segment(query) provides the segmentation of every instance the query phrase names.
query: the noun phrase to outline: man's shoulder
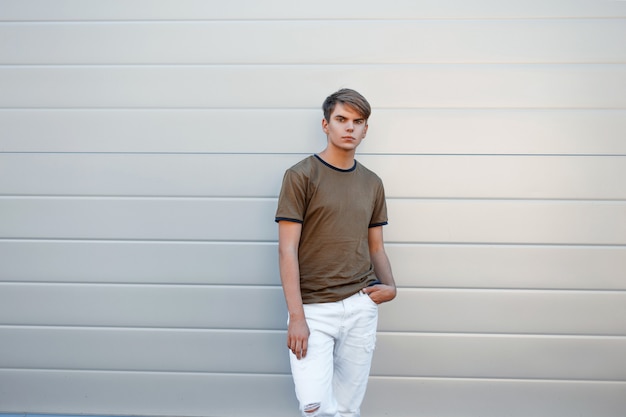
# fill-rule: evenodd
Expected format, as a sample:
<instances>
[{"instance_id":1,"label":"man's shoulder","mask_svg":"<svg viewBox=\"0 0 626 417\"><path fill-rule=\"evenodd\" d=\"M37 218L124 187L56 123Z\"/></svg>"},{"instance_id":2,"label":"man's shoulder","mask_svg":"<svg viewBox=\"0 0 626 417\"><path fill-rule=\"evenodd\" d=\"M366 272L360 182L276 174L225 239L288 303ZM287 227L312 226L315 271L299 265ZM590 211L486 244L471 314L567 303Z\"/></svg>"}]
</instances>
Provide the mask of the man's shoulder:
<instances>
[{"instance_id":1,"label":"man's shoulder","mask_svg":"<svg viewBox=\"0 0 626 417\"><path fill-rule=\"evenodd\" d=\"M315 163L315 156L311 155L301 160L287 169L287 173L288 172L299 174L306 174L310 172L313 168Z\"/></svg>"},{"instance_id":2,"label":"man's shoulder","mask_svg":"<svg viewBox=\"0 0 626 417\"><path fill-rule=\"evenodd\" d=\"M366 166L359 162L357 162L357 166L359 174L368 180L382 183L382 181L380 177L375 172L368 168Z\"/></svg>"}]
</instances>

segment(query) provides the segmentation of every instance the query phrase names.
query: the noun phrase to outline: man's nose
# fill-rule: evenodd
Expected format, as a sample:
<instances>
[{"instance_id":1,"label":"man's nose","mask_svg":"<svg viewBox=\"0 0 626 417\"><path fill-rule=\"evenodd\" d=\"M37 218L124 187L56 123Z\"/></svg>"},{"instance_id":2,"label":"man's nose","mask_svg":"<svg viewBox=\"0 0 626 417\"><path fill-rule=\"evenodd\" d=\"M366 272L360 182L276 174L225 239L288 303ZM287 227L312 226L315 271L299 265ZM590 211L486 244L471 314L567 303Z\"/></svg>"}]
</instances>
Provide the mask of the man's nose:
<instances>
[{"instance_id":1,"label":"man's nose","mask_svg":"<svg viewBox=\"0 0 626 417\"><path fill-rule=\"evenodd\" d=\"M347 122L346 127L346 128L348 131L352 131L354 130L354 126L353 122Z\"/></svg>"}]
</instances>

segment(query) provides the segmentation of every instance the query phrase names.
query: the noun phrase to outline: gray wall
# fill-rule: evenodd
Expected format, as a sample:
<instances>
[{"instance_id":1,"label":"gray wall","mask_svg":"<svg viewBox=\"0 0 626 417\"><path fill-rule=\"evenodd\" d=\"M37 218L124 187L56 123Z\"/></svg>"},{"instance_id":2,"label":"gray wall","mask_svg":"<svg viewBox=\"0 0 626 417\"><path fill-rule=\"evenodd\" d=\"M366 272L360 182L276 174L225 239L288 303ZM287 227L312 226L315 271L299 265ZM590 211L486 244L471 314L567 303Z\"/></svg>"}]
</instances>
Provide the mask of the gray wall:
<instances>
[{"instance_id":1,"label":"gray wall","mask_svg":"<svg viewBox=\"0 0 626 417\"><path fill-rule=\"evenodd\" d=\"M324 146L319 106L325 95L343 86L363 91L375 108L358 160L379 173L386 185L391 224L384 230L400 293L396 301L381 308L378 345L364 414L370 417L626 416L626 41L626 1L538 1L278 1L0 0L0 411L17 412L207 416L292 416L297 414L284 343L286 315L276 265L275 203L284 168Z\"/></svg>"}]
</instances>

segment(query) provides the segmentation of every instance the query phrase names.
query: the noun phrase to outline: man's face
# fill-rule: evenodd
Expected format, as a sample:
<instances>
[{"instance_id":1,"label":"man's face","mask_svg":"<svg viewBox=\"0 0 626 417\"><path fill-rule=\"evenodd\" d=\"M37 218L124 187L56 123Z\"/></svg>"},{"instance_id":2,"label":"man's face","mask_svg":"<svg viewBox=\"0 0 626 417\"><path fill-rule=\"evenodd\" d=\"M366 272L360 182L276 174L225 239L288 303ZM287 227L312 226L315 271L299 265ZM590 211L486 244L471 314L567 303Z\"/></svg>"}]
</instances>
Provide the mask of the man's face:
<instances>
[{"instance_id":1,"label":"man's face","mask_svg":"<svg viewBox=\"0 0 626 417\"><path fill-rule=\"evenodd\" d=\"M368 126L366 119L350 107L338 102L330 116L330 120L323 119L322 122L323 129L328 138L328 146L338 150L351 151L355 150L366 135Z\"/></svg>"}]
</instances>

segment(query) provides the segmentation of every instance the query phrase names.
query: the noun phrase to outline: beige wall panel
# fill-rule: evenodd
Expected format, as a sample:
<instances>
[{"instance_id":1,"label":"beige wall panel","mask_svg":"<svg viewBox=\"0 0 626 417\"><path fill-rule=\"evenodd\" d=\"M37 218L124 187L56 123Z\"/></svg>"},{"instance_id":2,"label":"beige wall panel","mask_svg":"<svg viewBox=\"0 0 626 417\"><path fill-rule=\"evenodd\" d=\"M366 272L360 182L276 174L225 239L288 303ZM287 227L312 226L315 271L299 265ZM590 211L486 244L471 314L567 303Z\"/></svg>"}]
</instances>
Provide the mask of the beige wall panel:
<instances>
[{"instance_id":1,"label":"beige wall panel","mask_svg":"<svg viewBox=\"0 0 626 417\"><path fill-rule=\"evenodd\" d=\"M0 402L5 410L11 412L24 412L23 404L28 404L30 412L76 413L133 415L143 413L156 416L181 415L203 417L210 415L229 417L252 415L272 417L292 417L297 407L290 375L216 375L200 373L82 372L70 371L0 370L0 382L9 381L0 392ZM466 416L497 417L525 417L543 415L554 417L570 417L574 415L617 417L626 414L626 383L621 382L459 379L371 377L362 412L373 417L388 416L392 404L395 417L414 417L421 414L433 417ZM42 392L34 397L31 392Z\"/></svg>"},{"instance_id":2,"label":"beige wall panel","mask_svg":"<svg viewBox=\"0 0 626 417\"><path fill-rule=\"evenodd\" d=\"M45 239L215 240L238 241L276 241L277 227L274 221L276 199L200 198L50 198L0 197L0 236L6 238ZM622 245L626 243L626 204L620 201L592 202L571 201L459 200L416 200L390 199L388 203L391 222L385 229L386 241L391 242L434 243L506 243Z\"/></svg>"},{"instance_id":3,"label":"beige wall panel","mask_svg":"<svg viewBox=\"0 0 626 417\"><path fill-rule=\"evenodd\" d=\"M384 180L386 195L391 198L438 198L559 199L622 199L626 197L626 187L616 178L626 178L626 156L618 157L578 157L556 156L552 157L508 156L466 156L432 155L428 156L399 155L395 156L364 156L359 159L369 168L374 170Z\"/></svg>"},{"instance_id":4,"label":"beige wall panel","mask_svg":"<svg viewBox=\"0 0 626 417\"><path fill-rule=\"evenodd\" d=\"M622 382L510 380L443 379L429 378L371 378L367 394L363 406L363 411L374 417L390 416L389 409L393 406L393 417L414 417L418 416L439 417L462 416L499 417L556 417L589 416L618 417L626 414L626 383Z\"/></svg>"},{"instance_id":5,"label":"beige wall panel","mask_svg":"<svg viewBox=\"0 0 626 417\"><path fill-rule=\"evenodd\" d=\"M578 246L531 246L509 245L471 245L389 244L387 250L397 283L402 286L439 288L444 287L467 288L555 289L577 289L622 290L626 289L624 274L626 270L626 247Z\"/></svg>"},{"instance_id":6,"label":"beige wall panel","mask_svg":"<svg viewBox=\"0 0 626 417\"><path fill-rule=\"evenodd\" d=\"M618 1L552 1L532 0L514 3L489 0L474 0L470 2L459 0L443 2L435 0L403 0L387 3L372 1L343 1L339 3L331 0L320 0L314 3L295 4L287 0L274 0L269 4L252 0L239 0L219 3L219 8L213 2L201 0L178 0L174 2L163 0L109 0L105 2L86 3L80 0L1 0L0 19L5 20L136 20L179 20L218 19L222 20L241 19L374 19L393 19L498 18L602 17L626 17L626 8Z\"/></svg>"},{"instance_id":7,"label":"beige wall panel","mask_svg":"<svg viewBox=\"0 0 626 417\"><path fill-rule=\"evenodd\" d=\"M279 330L286 328L286 312L281 288L277 285L272 287L231 286L227 287L216 286L57 284L26 284L4 283L0 285L0 325L60 326L149 327ZM612 335L626 336L626 295L619 292L605 292L522 290L437 290L401 288L397 300L381 307L379 330L383 332L430 332ZM246 311L253 314L242 313L242 306L246 306Z\"/></svg>"},{"instance_id":8,"label":"beige wall panel","mask_svg":"<svg viewBox=\"0 0 626 417\"><path fill-rule=\"evenodd\" d=\"M0 154L0 194L45 195L139 196L256 197L277 197L285 170L305 155L257 155L191 154L177 155L151 154L147 155L125 154L88 155L84 154Z\"/></svg>"},{"instance_id":9,"label":"beige wall panel","mask_svg":"<svg viewBox=\"0 0 626 417\"><path fill-rule=\"evenodd\" d=\"M552 291L536 290L464 290L416 289L400 288L398 297L394 302L381 306L380 331L410 332L495 333L599 335L626 336L626 294L619 292Z\"/></svg>"},{"instance_id":10,"label":"beige wall panel","mask_svg":"<svg viewBox=\"0 0 626 417\"><path fill-rule=\"evenodd\" d=\"M626 241L626 204L620 201L612 202L551 201L479 200L399 200L388 201L391 222L385 229L386 240L392 242L437 243L500 243L507 244L524 243L547 244L601 244L623 245Z\"/></svg>"},{"instance_id":11,"label":"beige wall panel","mask_svg":"<svg viewBox=\"0 0 626 417\"><path fill-rule=\"evenodd\" d=\"M240 241L277 241L277 227L274 221L276 209L276 199L210 198L88 198L76 197L72 198L0 198L0 236L8 238L49 238L76 239L205 240Z\"/></svg>"},{"instance_id":12,"label":"beige wall panel","mask_svg":"<svg viewBox=\"0 0 626 417\"><path fill-rule=\"evenodd\" d=\"M5 152L146 152L251 153L311 153L320 151L327 141L321 129L322 113L319 104L310 109L192 109L76 110L0 109L0 121L4 134L0 136L0 145ZM540 110L466 109L462 110L388 109L375 108L370 121L367 140L358 148L360 154L375 153L408 154L415 153L438 154L579 154L626 155L626 141L622 139L626 130L626 110Z\"/></svg>"},{"instance_id":13,"label":"beige wall panel","mask_svg":"<svg viewBox=\"0 0 626 417\"><path fill-rule=\"evenodd\" d=\"M287 314L281 288L277 285L264 287L242 286L211 286L189 285L185 286L169 285L158 286L134 285L60 284L50 285L1 283L0 324L8 325L126 327L151 327L233 329L279 330L286 329ZM31 300L27 304L22 300ZM34 310L31 305L38 305Z\"/></svg>"},{"instance_id":14,"label":"beige wall panel","mask_svg":"<svg viewBox=\"0 0 626 417\"><path fill-rule=\"evenodd\" d=\"M0 241L0 258L4 259L0 273L0 281L57 282L193 284L236 285L280 285L277 244L258 242L153 242L95 241Z\"/></svg>"},{"instance_id":15,"label":"beige wall panel","mask_svg":"<svg viewBox=\"0 0 626 417\"><path fill-rule=\"evenodd\" d=\"M49 328L25 328L7 327L0 330L4 342L0 348L0 362L4 368L88 370L153 371L231 373L290 373L284 332L250 332L193 330ZM526 336L418 334L379 333L377 350L372 366L372 376L531 379L566 379L623 381L626 376L626 364L621 360L626 344L626 338ZM253 350L259 355L250 355Z\"/></svg>"},{"instance_id":16,"label":"beige wall panel","mask_svg":"<svg viewBox=\"0 0 626 417\"><path fill-rule=\"evenodd\" d=\"M86 370L119 371L196 372L262 374L289 374L289 361L285 332L255 331L168 329L144 329L0 327L0 334L5 341L0 348L0 367L5 368Z\"/></svg>"},{"instance_id":17,"label":"beige wall panel","mask_svg":"<svg viewBox=\"0 0 626 417\"><path fill-rule=\"evenodd\" d=\"M26 407L29 412L72 414L136 415L165 416L191 416L204 417L208 416L231 417L251 416L272 417L292 417L298 407L293 390L293 383L290 376L279 375L180 373L133 372L26 370L0 370L0 400L3 410L23 413ZM40 393L34 397L33 392Z\"/></svg>"},{"instance_id":18,"label":"beige wall panel","mask_svg":"<svg viewBox=\"0 0 626 417\"><path fill-rule=\"evenodd\" d=\"M148 66L52 67L14 66L0 67L0 108L235 108L318 107L321 93L344 87L351 87L361 91L373 103L382 108L571 108L626 108L626 65L520 65L438 65L308 66Z\"/></svg>"},{"instance_id":19,"label":"beige wall panel","mask_svg":"<svg viewBox=\"0 0 626 417\"><path fill-rule=\"evenodd\" d=\"M0 110L0 121L5 133L0 138L0 144L5 151L10 152L175 152L251 153L311 152L320 151L327 141L321 129L322 114L321 103L314 109L221 109L113 110L36 110L31 109L13 110ZM623 119L617 117L610 125ZM599 126L605 123L591 123Z\"/></svg>"},{"instance_id":20,"label":"beige wall panel","mask_svg":"<svg viewBox=\"0 0 626 417\"><path fill-rule=\"evenodd\" d=\"M239 285L279 285L279 279L276 242L144 242L106 241L56 241L0 240L0 258L4 259L0 273L0 281L17 282L136 283ZM626 269L626 247L570 246L464 245L387 244L387 251L392 264L397 284L402 287L452 288L626 290L623 273Z\"/></svg>"},{"instance_id":21,"label":"beige wall panel","mask_svg":"<svg viewBox=\"0 0 626 417\"><path fill-rule=\"evenodd\" d=\"M626 143L623 139L626 128L626 110L551 110L473 109L453 110L401 109L388 110L375 108L370 120L367 138L359 148L359 152L408 154L415 153L446 154L602 154L626 154Z\"/></svg>"},{"instance_id":22,"label":"beige wall panel","mask_svg":"<svg viewBox=\"0 0 626 417\"><path fill-rule=\"evenodd\" d=\"M0 194L13 195L156 196L277 197L284 171L306 155L218 155L108 154L104 155L66 154L0 154ZM413 156L405 155L381 156L361 155L358 160L383 178L387 198L437 198L626 199L626 187L615 178L626 178L626 156L603 157L491 156Z\"/></svg>"},{"instance_id":23,"label":"beige wall panel","mask_svg":"<svg viewBox=\"0 0 626 417\"><path fill-rule=\"evenodd\" d=\"M626 338L621 337L529 336L459 334L455 335L433 334L382 333L378 335L377 349L372 366L372 375L381 376L410 377L416 376L427 377L539 379L598 380L624 381L626 377L626 364L623 360L623 353L626 348Z\"/></svg>"},{"instance_id":24,"label":"beige wall panel","mask_svg":"<svg viewBox=\"0 0 626 417\"><path fill-rule=\"evenodd\" d=\"M0 24L0 64L208 64L390 64L437 63L626 63L626 47L615 39L626 39L626 19L560 20L416 20L305 21L171 22L147 23L125 22L90 25L70 23L42 24L38 23ZM359 32L359 40L348 48L334 47L319 48L319 45L334 45L337 39L348 39ZM591 47L580 48L582 42Z\"/></svg>"}]
</instances>

